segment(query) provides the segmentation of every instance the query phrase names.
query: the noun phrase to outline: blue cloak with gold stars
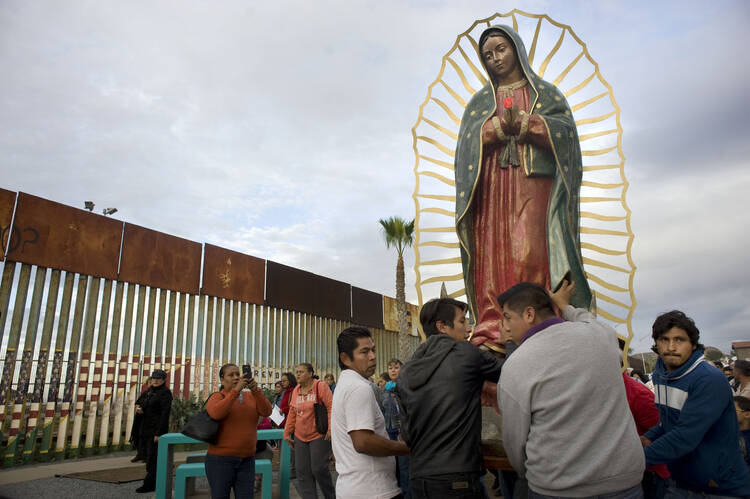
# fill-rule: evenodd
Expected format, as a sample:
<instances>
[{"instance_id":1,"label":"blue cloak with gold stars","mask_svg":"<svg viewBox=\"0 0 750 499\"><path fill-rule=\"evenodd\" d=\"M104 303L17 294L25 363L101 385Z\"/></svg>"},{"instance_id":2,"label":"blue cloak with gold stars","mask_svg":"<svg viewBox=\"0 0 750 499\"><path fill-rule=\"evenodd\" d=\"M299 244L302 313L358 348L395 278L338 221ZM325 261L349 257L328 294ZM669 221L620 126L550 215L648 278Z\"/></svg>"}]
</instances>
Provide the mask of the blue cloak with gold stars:
<instances>
[{"instance_id":1,"label":"blue cloak with gold stars","mask_svg":"<svg viewBox=\"0 0 750 499\"><path fill-rule=\"evenodd\" d=\"M529 83L531 108L529 112L542 118L547 128L552 151L543 150L528 143L522 146L523 165L527 176L541 176L554 177L546 219L550 281L554 290L566 278L577 285L570 304L578 308L595 309L593 297L584 273L579 236L579 194L582 176L582 159L576 126L569 105L560 90L534 73L529 64L525 47L519 35L508 25L495 25L487 30L501 30L515 45L519 63ZM474 196L482 168L482 126L496 112L495 86L491 81L471 98L462 117L455 158L456 202L456 228L459 240L466 292L472 316L476 317L474 280L472 222Z\"/></svg>"}]
</instances>

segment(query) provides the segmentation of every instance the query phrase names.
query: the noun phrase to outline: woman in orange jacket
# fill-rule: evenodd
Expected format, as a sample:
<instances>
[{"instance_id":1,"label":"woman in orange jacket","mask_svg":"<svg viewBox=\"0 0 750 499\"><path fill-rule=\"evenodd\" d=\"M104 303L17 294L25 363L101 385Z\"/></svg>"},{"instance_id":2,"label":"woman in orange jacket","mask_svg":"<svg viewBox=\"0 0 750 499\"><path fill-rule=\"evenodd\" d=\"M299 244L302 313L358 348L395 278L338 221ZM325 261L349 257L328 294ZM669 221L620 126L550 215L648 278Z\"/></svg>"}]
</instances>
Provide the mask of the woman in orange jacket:
<instances>
[{"instance_id":1,"label":"woman in orange jacket","mask_svg":"<svg viewBox=\"0 0 750 499\"><path fill-rule=\"evenodd\" d=\"M253 489L255 473L255 457L257 438L258 417L271 415L271 405L254 379L241 377L238 365L226 364L221 367L219 374L222 387L221 391L210 395L205 408L212 418L221 421L216 444L209 445L205 461L206 475L210 486L212 499L228 499L232 488L236 499L253 498Z\"/></svg>"}]
</instances>

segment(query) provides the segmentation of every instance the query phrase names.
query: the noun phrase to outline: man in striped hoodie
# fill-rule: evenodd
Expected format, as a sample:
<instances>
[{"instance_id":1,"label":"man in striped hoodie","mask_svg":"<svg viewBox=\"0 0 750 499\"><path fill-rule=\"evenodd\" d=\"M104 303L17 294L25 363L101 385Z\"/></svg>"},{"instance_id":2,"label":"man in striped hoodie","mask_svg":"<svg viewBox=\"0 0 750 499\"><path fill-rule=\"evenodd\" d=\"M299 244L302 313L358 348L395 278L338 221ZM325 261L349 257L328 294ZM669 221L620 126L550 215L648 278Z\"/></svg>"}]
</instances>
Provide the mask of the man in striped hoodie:
<instances>
[{"instance_id":1,"label":"man in striped hoodie","mask_svg":"<svg viewBox=\"0 0 750 499\"><path fill-rule=\"evenodd\" d=\"M660 356L654 372L655 400L660 416L660 423L641 436L647 465L666 464L675 483L667 493L667 497L707 497L720 496L743 497L750 496L750 477L739 447L738 427L732 392L723 373L703 360L704 347L699 342L699 331L694 322L682 312L676 310L660 315L653 324L654 349Z\"/></svg>"}]
</instances>

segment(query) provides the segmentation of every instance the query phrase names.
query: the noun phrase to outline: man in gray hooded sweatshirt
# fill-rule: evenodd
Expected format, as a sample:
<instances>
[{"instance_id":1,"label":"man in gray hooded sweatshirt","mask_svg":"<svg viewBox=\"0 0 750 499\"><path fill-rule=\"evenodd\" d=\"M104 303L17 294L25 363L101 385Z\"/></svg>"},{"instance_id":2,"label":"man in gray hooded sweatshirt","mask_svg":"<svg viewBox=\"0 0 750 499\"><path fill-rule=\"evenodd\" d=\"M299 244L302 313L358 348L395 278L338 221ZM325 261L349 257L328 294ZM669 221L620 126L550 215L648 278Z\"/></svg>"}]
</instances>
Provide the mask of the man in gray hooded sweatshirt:
<instances>
[{"instance_id":1,"label":"man in gray hooded sweatshirt","mask_svg":"<svg viewBox=\"0 0 750 499\"><path fill-rule=\"evenodd\" d=\"M410 475L412 496L416 498L437 497L484 497L480 480L483 471L483 462L480 444L481 430L480 392L485 381L497 383L503 361L466 341L471 330L465 318L467 305L454 299L442 298L426 302L420 313L420 321L427 338L401 370L395 391L401 407L401 435L410 449Z\"/></svg>"}]
</instances>

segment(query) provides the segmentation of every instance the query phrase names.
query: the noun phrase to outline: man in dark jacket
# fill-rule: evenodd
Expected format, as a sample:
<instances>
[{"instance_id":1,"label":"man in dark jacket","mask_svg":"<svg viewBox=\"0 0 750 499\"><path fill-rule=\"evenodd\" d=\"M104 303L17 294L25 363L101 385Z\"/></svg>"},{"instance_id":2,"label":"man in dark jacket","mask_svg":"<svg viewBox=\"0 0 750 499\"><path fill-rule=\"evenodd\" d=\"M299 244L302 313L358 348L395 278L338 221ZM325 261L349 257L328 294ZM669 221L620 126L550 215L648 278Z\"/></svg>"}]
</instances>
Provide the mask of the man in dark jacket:
<instances>
[{"instance_id":1,"label":"man in dark jacket","mask_svg":"<svg viewBox=\"0 0 750 499\"><path fill-rule=\"evenodd\" d=\"M704 360L703 347L699 342L699 332L693 320L680 311L671 311L658 317L653 325L654 348L659 355L653 377L657 405L661 421L642 436L647 466L666 463L677 487L667 492L678 498L701 494L705 497L719 496L750 497L750 478L740 450L737 418L731 390L723 374Z\"/></svg>"},{"instance_id":2,"label":"man in dark jacket","mask_svg":"<svg viewBox=\"0 0 750 499\"><path fill-rule=\"evenodd\" d=\"M466 304L450 298L442 298L426 302L420 313L420 321L427 338L401 370L395 391L401 407L401 435L411 450L410 477L413 498L440 497L484 497L480 478L483 473L483 459L480 445L481 429L480 392L485 381L497 383L503 361L466 341L471 330L466 320Z\"/></svg>"},{"instance_id":3,"label":"man in dark jacket","mask_svg":"<svg viewBox=\"0 0 750 499\"><path fill-rule=\"evenodd\" d=\"M151 374L152 382L150 387L141 399L143 405L136 406L136 411L142 413L142 420L140 434L147 457L147 463L146 467L147 473L142 486L135 490L139 493L151 492L155 491L156 469L159 436L168 432L169 421L172 401L172 394L165 384L167 376L165 370L157 369Z\"/></svg>"}]
</instances>

